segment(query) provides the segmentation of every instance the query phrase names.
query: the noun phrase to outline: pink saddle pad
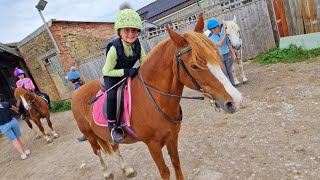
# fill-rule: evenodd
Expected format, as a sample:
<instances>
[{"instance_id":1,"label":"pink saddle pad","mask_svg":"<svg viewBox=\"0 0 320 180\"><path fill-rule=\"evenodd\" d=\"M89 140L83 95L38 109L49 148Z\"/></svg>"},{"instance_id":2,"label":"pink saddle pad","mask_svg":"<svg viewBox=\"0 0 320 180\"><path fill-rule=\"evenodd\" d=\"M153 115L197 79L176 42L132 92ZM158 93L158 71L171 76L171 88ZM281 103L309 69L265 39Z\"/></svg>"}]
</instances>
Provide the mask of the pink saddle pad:
<instances>
[{"instance_id":1,"label":"pink saddle pad","mask_svg":"<svg viewBox=\"0 0 320 180\"><path fill-rule=\"evenodd\" d=\"M94 121L97 125L102 126L108 126L108 120L106 119L105 118L103 114L103 105L107 95L107 92L104 92L100 90L99 91L96 96L96 97L101 95L96 102L94 102L93 106L93 110L92 112ZM124 95L124 105L123 116L123 121L121 126L126 126L130 127L131 107L131 88L130 90L131 84L131 78L127 78L127 85L125 86Z\"/></svg>"}]
</instances>

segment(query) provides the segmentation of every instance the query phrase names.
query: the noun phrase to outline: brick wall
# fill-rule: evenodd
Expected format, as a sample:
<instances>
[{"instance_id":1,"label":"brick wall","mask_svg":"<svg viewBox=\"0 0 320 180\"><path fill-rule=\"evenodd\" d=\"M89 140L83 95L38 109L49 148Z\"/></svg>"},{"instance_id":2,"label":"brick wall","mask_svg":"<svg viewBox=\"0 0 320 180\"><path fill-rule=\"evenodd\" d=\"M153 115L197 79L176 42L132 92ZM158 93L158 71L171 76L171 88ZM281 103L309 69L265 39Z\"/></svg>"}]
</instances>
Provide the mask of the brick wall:
<instances>
[{"instance_id":1,"label":"brick wall","mask_svg":"<svg viewBox=\"0 0 320 180\"><path fill-rule=\"evenodd\" d=\"M66 73L69 72L70 66L78 66L85 61L86 57L91 55L96 54L102 51L101 46L106 42L109 37L113 35L113 23L101 23L67 22L54 22L52 26L51 25L51 30L56 40L58 45L61 52L60 57L62 64L65 68Z\"/></svg>"}]
</instances>

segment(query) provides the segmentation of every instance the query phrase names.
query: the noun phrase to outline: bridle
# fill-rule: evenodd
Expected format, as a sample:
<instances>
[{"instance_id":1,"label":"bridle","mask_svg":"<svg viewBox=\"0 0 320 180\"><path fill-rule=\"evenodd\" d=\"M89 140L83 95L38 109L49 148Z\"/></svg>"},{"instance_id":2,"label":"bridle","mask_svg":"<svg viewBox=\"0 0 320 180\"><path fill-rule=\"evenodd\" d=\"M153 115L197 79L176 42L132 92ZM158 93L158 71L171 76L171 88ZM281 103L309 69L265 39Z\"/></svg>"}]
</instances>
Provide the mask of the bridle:
<instances>
[{"instance_id":1,"label":"bridle","mask_svg":"<svg viewBox=\"0 0 320 180\"><path fill-rule=\"evenodd\" d=\"M180 76L179 72L180 64L183 71L188 77L193 84L200 93L202 93L202 96L194 97L185 96L181 96L161 91L145 83L142 77L142 75L140 72L137 76L138 80L142 83L150 99L154 106L163 117L170 122L174 124L179 124L182 120L182 114L181 111L178 120L173 120L167 115L163 112L157 104L149 90L152 90L160 94L161 94L172 97L178 98L191 99L200 100L204 100L204 97L208 97L210 100L211 106L215 106L215 99L209 94L204 92L204 91L196 80L192 76L186 67L181 57L184 54L191 50L191 46L189 46L179 51L181 52L176 53L177 67L178 80L180 81Z\"/></svg>"}]
</instances>

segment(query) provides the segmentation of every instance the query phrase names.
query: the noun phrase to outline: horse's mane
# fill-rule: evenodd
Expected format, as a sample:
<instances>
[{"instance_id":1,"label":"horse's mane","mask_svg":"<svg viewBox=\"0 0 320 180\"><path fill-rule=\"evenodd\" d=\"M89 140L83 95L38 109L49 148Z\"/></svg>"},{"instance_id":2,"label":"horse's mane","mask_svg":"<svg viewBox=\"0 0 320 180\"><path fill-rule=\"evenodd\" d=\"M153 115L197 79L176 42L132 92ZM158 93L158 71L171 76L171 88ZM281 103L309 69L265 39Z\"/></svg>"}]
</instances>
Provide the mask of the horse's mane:
<instances>
[{"instance_id":1,"label":"horse's mane","mask_svg":"<svg viewBox=\"0 0 320 180\"><path fill-rule=\"evenodd\" d=\"M24 95L25 94L29 91L21 87L17 87L14 92L14 96L18 99L20 99L21 94L23 97Z\"/></svg>"},{"instance_id":2,"label":"horse's mane","mask_svg":"<svg viewBox=\"0 0 320 180\"><path fill-rule=\"evenodd\" d=\"M194 64L204 69L207 68L207 63L214 64L220 64L221 66L220 57L220 53L218 49L210 39L201 33L191 31L186 33L183 36L190 45L192 48L192 64ZM172 42L170 38L167 39L162 41L153 48L146 58L146 61L150 59L153 55L151 55L160 52L164 50L164 46L167 48L171 49L171 45L172 47L174 45L173 40Z\"/></svg>"},{"instance_id":3,"label":"horse's mane","mask_svg":"<svg viewBox=\"0 0 320 180\"><path fill-rule=\"evenodd\" d=\"M191 46L192 48L192 59L195 64L202 68L207 68L207 63L212 64L221 64L220 59L220 53L218 49L210 39L201 33L191 31L184 34L184 37Z\"/></svg>"}]
</instances>

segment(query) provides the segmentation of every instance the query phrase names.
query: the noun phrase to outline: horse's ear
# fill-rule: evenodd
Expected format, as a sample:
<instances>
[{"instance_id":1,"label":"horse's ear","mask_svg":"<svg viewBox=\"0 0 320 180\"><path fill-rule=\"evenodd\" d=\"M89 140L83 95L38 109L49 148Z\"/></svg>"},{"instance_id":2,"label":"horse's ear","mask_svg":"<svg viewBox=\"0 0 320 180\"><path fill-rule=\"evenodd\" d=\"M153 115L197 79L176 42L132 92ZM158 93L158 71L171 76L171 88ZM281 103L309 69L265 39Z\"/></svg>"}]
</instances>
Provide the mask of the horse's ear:
<instances>
[{"instance_id":1,"label":"horse's ear","mask_svg":"<svg viewBox=\"0 0 320 180\"><path fill-rule=\"evenodd\" d=\"M23 89L26 89L24 83L22 86Z\"/></svg>"},{"instance_id":2,"label":"horse's ear","mask_svg":"<svg viewBox=\"0 0 320 180\"><path fill-rule=\"evenodd\" d=\"M237 19L235 15L234 14L233 21L234 22L236 23L237 21Z\"/></svg>"},{"instance_id":3,"label":"horse's ear","mask_svg":"<svg viewBox=\"0 0 320 180\"><path fill-rule=\"evenodd\" d=\"M194 30L196 32L203 33L204 25L203 13L200 13L198 16L198 20Z\"/></svg>"},{"instance_id":4,"label":"horse's ear","mask_svg":"<svg viewBox=\"0 0 320 180\"><path fill-rule=\"evenodd\" d=\"M167 25L166 24L166 29L170 37L175 43L177 46L184 47L187 43L187 41L179 34L174 31Z\"/></svg>"}]
</instances>

